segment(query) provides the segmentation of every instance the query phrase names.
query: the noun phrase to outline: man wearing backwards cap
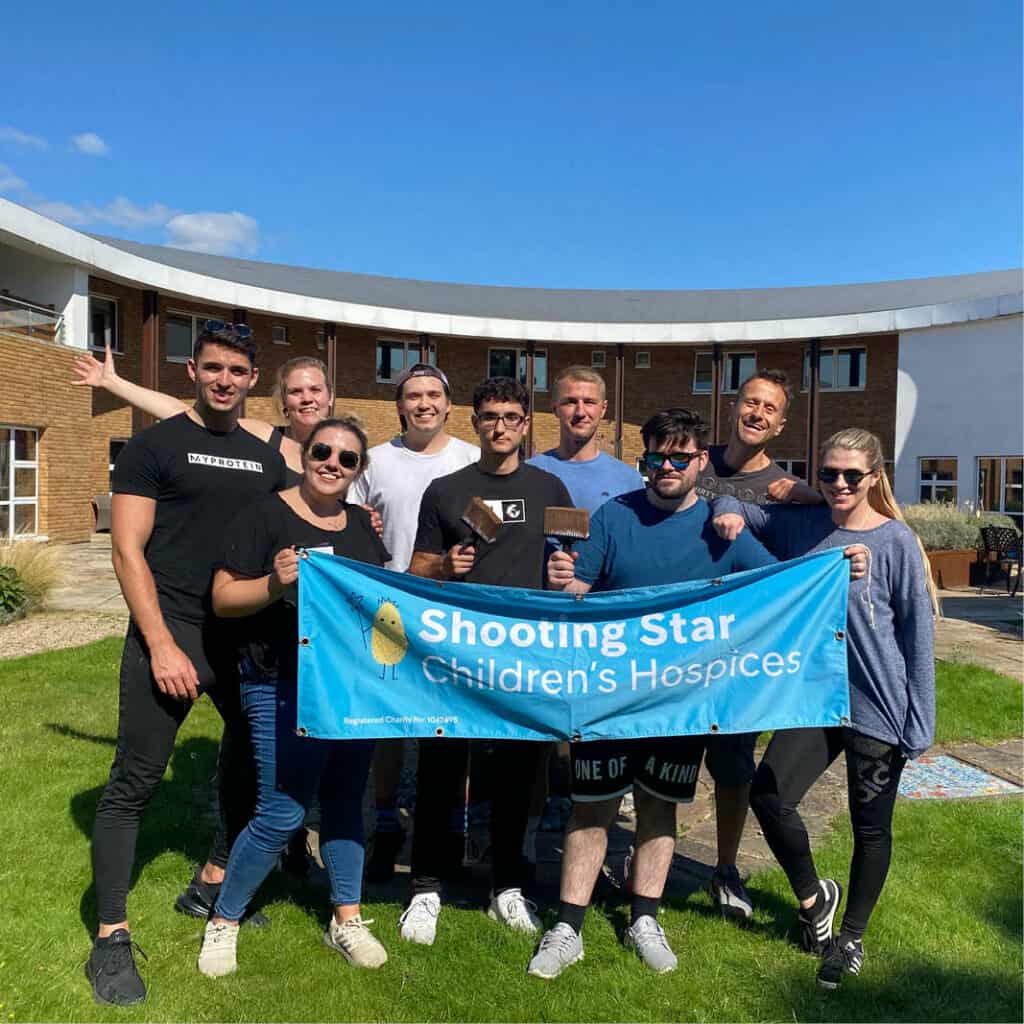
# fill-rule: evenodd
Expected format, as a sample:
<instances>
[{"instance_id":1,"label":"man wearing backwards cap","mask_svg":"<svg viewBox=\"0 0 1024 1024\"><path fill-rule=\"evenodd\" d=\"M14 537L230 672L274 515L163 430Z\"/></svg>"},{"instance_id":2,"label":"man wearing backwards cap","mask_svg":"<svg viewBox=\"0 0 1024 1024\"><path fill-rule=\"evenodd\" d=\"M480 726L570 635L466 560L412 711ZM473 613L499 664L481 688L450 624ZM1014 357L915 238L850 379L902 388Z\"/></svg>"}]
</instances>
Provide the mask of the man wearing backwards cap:
<instances>
[{"instance_id":1,"label":"man wearing backwards cap","mask_svg":"<svg viewBox=\"0 0 1024 1024\"><path fill-rule=\"evenodd\" d=\"M418 512L423 493L432 481L478 461L481 449L449 435L445 429L450 407L450 388L447 376L437 367L419 362L403 372L396 381L396 407L403 433L369 450L370 465L352 487L350 500L374 507L381 515L384 523L383 542L393 556L387 567L404 573L411 560L418 521ZM394 862L406 839L397 814L397 791L404 755L404 740L378 741L374 763L376 822L373 847L365 873L370 882L387 882L394 876Z\"/></svg>"}]
</instances>

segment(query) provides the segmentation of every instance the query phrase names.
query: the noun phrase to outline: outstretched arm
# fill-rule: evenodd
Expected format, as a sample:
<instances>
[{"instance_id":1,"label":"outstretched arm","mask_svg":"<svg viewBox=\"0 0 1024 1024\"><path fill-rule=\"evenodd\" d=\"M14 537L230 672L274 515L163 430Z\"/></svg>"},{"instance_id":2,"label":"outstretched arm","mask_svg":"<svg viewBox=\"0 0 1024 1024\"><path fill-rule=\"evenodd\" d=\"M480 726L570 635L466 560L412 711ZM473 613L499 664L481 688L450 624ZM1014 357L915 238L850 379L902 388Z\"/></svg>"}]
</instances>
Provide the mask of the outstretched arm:
<instances>
[{"instance_id":1,"label":"outstretched arm","mask_svg":"<svg viewBox=\"0 0 1024 1024\"><path fill-rule=\"evenodd\" d=\"M102 388L131 405L158 419L166 419L187 410L186 404L177 398L146 388L125 379L117 373L109 341L105 348L105 360L101 363L89 351L76 357L74 367L77 378L70 383L76 386L88 386Z\"/></svg>"}]
</instances>

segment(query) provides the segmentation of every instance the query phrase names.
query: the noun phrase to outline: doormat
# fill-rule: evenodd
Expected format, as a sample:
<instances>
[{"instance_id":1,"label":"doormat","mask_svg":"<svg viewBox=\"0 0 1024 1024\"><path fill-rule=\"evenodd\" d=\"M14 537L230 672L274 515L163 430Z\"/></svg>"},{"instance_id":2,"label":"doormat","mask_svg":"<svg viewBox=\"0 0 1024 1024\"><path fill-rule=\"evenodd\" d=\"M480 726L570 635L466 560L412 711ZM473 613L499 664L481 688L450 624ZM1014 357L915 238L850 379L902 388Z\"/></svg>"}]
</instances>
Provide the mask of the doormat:
<instances>
[{"instance_id":1,"label":"doormat","mask_svg":"<svg viewBox=\"0 0 1024 1024\"><path fill-rule=\"evenodd\" d=\"M1004 795L1023 792L1021 787L947 755L922 756L904 767L899 788L899 796L910 799L957 799Z\"/></svg>"}]
</instances>

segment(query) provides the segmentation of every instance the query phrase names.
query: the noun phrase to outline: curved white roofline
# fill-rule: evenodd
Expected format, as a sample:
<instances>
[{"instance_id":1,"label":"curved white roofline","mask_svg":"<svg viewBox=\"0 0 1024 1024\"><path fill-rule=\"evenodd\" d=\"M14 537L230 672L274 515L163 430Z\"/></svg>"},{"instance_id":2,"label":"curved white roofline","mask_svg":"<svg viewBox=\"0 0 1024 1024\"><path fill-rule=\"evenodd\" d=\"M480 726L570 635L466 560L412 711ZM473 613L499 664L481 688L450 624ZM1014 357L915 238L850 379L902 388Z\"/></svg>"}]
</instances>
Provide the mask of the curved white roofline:
<instances>
[{"instance_id":1,"label":"curved white roofline","mask_svg":"<svg viewBox=\"0 0 1024 1024\"><path fill-rule=\"evenodd\" d=\"M102 240L73 229L9 201L0 199L0 240L44 257L74 264L88 272L171 295L199 299L214 305L301 319L365 327L383 331L517 341L644 345L752 342L898 332L1022 313L1024 296L1018 271L870 285L738 292L589 292L445 285L320 272L197 255L158 247ZM559 318L559 311L586 311L587 305L620 308L627 303L643 304L646 295L654 306L697 306L705 295L720 312L730 306L774 304L812 314L744 319L676 319L660 322L622 319L592 320ZM461 305L549 309L551 318L440 311L305 294L272 286L290 270L292 279L328 277L338 291L367 282L381 284L380 291L402 297L411 305L421 298ZM923 291L939 301L813 315L816 302L835 306L837 294L848 298L852 309L883 297L898 301L901 292L918 297ZM187 267L189 262L266 282L255 284ZM940 299L944 290L952 296L948 302Z\"/></svg>"}]
</instances>

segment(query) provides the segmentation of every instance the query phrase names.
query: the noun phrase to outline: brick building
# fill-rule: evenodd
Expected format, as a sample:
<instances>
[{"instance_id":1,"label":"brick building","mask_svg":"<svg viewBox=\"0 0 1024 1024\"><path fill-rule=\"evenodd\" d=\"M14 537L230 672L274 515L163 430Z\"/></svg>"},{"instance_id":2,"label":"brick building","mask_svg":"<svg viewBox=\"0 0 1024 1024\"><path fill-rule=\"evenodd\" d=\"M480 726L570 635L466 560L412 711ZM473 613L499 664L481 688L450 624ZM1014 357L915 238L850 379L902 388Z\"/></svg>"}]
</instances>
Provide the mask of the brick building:
<instances>
[{"instance_id":1,"label":"brick building","mask_svg":"<svg viewBox=\"0 0 1024 1024\"><path fill-rule=\"evenodd\" d=\"M516 374L534 386L533 448L541 451L558 441L548 382L572 362L598 368L608 384L609 412L600 434L605 449L631 462L641 453L639 426L651 412L673 404L695 408L713 420L719 439L727 436L730 404L739 384L756 367L784 368L799 391L772 454L802 477L813 471L816 442L842 426L862 425L878 433L892 455L898 498L969 500L1019 513L1021 489L1021 275L1014 271L856 285L732 291L576 291L445 284L264 264L86 235L0 199L0 535L16 531L65 540L84 540L93 528L93 497L108 492L110 467L120 445L143 425L142 417L108 395L70 386L75 351L112 342L121 375L185 399L192 397L184 365L197 330L208 316L249 323L261 347L261 377L245 412L279 422L273 387L277 367L295 355L323 358L334 378L338 407L358 412L375 444L397 432L393 380L407 363L428 359L442 365L453 385L452 433L472 441L470 397L475 384L488 375ZM950 398L971 411L970 450L948 412Z\"/></svg>"}]
</instances>

